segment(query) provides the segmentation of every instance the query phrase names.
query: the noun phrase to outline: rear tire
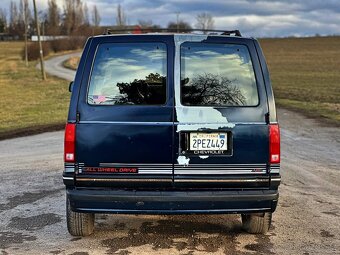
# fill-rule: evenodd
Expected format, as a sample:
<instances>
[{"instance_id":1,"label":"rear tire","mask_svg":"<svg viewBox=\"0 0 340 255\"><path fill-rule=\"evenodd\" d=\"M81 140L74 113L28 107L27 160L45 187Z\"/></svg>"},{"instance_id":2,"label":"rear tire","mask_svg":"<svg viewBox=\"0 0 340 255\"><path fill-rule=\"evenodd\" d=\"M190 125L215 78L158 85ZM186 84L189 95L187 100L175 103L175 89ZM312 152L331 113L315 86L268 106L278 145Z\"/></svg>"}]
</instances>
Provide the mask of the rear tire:
<instances>
[{"instance_id":1,"label":"rear tire","mask_svg":"<svg viewBox=\"0 0 340 255\"><path fill-rule=\"evenodd\" d=\"M71 209L70 202L68 198L67 197L66 206L66 211L67 225L68 231L71 235L76 236L87 236L92 234L94 229L94 225L95 215L91 213L83 213L73 212Z\"/></svg>"},{"instance_id":2,"label":"rear tire","mask_svg":"<svg viewBox=\"0 0 340 255\"><path fill-rule=\"evenodd\" d=\"M245 231L252 234L265 234L269 229L271 225L272 215L272 213L268 212L261 215L243 214L241 215L242 219L242 226Z\"/></svg>"}]
</instances>

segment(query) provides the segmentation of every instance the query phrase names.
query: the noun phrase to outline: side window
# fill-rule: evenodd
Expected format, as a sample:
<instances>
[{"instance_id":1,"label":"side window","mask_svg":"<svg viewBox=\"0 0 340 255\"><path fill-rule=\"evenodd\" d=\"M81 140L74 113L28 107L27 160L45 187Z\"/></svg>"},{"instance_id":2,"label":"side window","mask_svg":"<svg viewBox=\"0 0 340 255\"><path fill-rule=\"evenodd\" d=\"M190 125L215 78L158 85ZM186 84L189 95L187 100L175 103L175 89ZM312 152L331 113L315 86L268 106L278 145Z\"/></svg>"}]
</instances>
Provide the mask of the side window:
<instances>
[{"instance_id":1,"label":"side window","mask_svg":"<svg viewBox=\"0 0 340 255\"><path fill-rule=\"evenodd\" d=\"M166 46L164 43L107 43L99 45L97 51L93 65L88 91L88 103L92 105L158 105L166 103L166 67L167 69Z\"/></svg>"},{"instance_id":2,"label":"side window","mask_svg":"<svg viewBox=\"0 0 340 255\"><path fill-rule=\"evenodd\" d=\"M181 101L183 105L208 106L256 106L259 101L256 81L253 67L248 48L244 45L225 44L200 43L194 42L182 43L181 50Z\"/></svg>"}]
</instances>

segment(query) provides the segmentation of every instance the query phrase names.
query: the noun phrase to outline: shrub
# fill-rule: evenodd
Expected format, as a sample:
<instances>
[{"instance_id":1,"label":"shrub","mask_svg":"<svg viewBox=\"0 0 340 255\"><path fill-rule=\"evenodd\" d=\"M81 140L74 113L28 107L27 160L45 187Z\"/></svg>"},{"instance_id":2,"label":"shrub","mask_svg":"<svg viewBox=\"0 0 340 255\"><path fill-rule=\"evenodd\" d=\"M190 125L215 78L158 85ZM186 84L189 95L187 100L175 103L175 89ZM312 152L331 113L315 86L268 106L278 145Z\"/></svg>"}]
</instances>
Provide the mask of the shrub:
<instances>
[{"instance_id":1,"label":"shrub","mask_svg":"<svg viewBox=\"0 0 340 255\"><path fill-rule=\"evenodd\" d=\"M82 49L85 43L86 38L84 37L80 37L77 36L63 39L57 39L52 41L42 42L44 56L48 56L51 51L55 52L68 51L73 50ZM31 42L28 46L28 60L30 61L37 60L39 57L39 46L38 42ZM24 47L21 53L22 59L25 59L25 50Z\"/></svg>"},{"instance_id":2,"label":"shrub","mask_svg":"<svg viewBox=\"0 0 340 255\"><path fill-rule=\"evenodd\" d=\"M29 44L28 45L28 60L31 61L39 59L39 54L40 56L39 50L39 46L38 42L33 42ZM46 56L50 53L51 49L51 47L50 42L42 42L43 54L45 56ZM25 58L25 48L23 48L21 54L23 61Z\"/></svg>"},{"instance_id":3,"label":"shrub","mask_svg":"<svg viewBox=\"0 0 340 255\"><path fill-rule=\"evenodd\" d=\"M73 38L63 39L59 39L52 41L51 42L51 47L54 52L66 51L80 49L84 46L85 40L85 38L81 37L71 37Z\"/></svg>"}]
</instances>

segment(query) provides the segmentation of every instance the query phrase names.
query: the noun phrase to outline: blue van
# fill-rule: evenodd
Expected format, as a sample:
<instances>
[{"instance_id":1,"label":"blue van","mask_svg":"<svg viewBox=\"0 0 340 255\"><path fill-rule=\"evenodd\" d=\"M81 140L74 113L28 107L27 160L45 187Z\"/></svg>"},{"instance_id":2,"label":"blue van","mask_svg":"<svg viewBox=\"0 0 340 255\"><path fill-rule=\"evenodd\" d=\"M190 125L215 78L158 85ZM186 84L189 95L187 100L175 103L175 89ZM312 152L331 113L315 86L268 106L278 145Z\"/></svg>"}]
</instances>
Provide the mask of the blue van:
<instances>
[{"instance_id":1,"label":"blue van","mask_svg":"<svg viewBox=\"0 0 340 255\"><path fill-rule=\"evenodd\" d=\"M85 236L93 233L95 213L130 214L241 214L243 228L250 233L265 233L270 227L272 215L276 208L278 200L278 187L280 183L280 136L273 94L267 66L258 41L252 38L243 38L237 30L235 35L230 32L216 35L169 33L104 35L91 37L87 40L72 87L72 93L65 135L63 182L66 186L67 200L67 223L69 234L77 236Z\"/></svg>"}]
</instances>

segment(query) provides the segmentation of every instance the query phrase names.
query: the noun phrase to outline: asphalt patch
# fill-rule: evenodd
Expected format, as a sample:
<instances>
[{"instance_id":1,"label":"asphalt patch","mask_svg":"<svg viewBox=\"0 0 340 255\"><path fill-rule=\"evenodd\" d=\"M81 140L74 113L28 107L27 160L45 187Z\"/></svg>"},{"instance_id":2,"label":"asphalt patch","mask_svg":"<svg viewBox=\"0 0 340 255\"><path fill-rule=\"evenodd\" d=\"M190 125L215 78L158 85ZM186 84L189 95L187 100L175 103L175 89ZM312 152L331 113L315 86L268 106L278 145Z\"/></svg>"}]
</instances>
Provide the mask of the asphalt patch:
<instances>
[{"instance_id":1,"label":"asphalt patch","mask_svg":"<svg viewBox=\"0 0 340 255\"><path fill-rule=\"evenodd\" d=\"M27 217L23 218L19 217L13 217L8 225L8 227L23 230L32 231L41 229L45 227L46 226L55 224L61 222L62 220L60 216L52 213L48 213L46 214L42 214L35 216Z\"/></svg>"},{"instance_id":2,"label":"asphalt patch","mask_svg":"<svg viewBox=\"0 0 340 255\"><path fill-rule=\"evenodd\" d=\"M241 232L241 226L230 228L221 224L205 222L189 221L185 222L178 220L167 219L154 222L143 222L139 230L129 228L127 236L108 239L102 241L102 245L108 248L107 254L126 254L128 248L133 247L137 247L145 245L151 245L153 250L158 251L156 250L174 248L180 251L188 250L190 255L196 251L209 253L211 252L215 252L221 249L227 254L241 254L235 250L237 243L236 238ZM122 227L122 225L116 223L115 225ZM208 237L202 237L206 235Z\"/></svg>"},{"instance_id":3,"label":"asphalt patch","mask_svg":"<svg viewBox=\"0 0 340 255\"><path fill-rule=\"evenodd\" d=\"M34 236L27 235L20 233L12 232L6 231L8 232L0 232L0 247L1 249L5 249L9 247L14 244L20 244L25 242L26 241L35 241L37 238Z\"/></svg>"},{"instance_id":4,"label":"asphalt patch","mask_svg":"<svg viewBox=\"0 0 340 255\"><path fill-rule=\"evenodd\" d=\"M0 204L0 212L12 209L20 205L33 203L41 199L51 195L59 192L64 189L58 189L54 190L45 190L37 192L26 192L21 195L18 195L7 199L9 203L4 204Z\"/></svg>"},{"instance_id":5,"label":"asphalt patch","mask_svg":"<svg viewBox=\"0 0 340 255\"><path fill-rule=\"evenodd\" d=\"M321 230L320 234L321 236L326 238L330 238L334 237L334 235L330 233L331 232L325 230Z\"/></svg>"}]
</instances>

